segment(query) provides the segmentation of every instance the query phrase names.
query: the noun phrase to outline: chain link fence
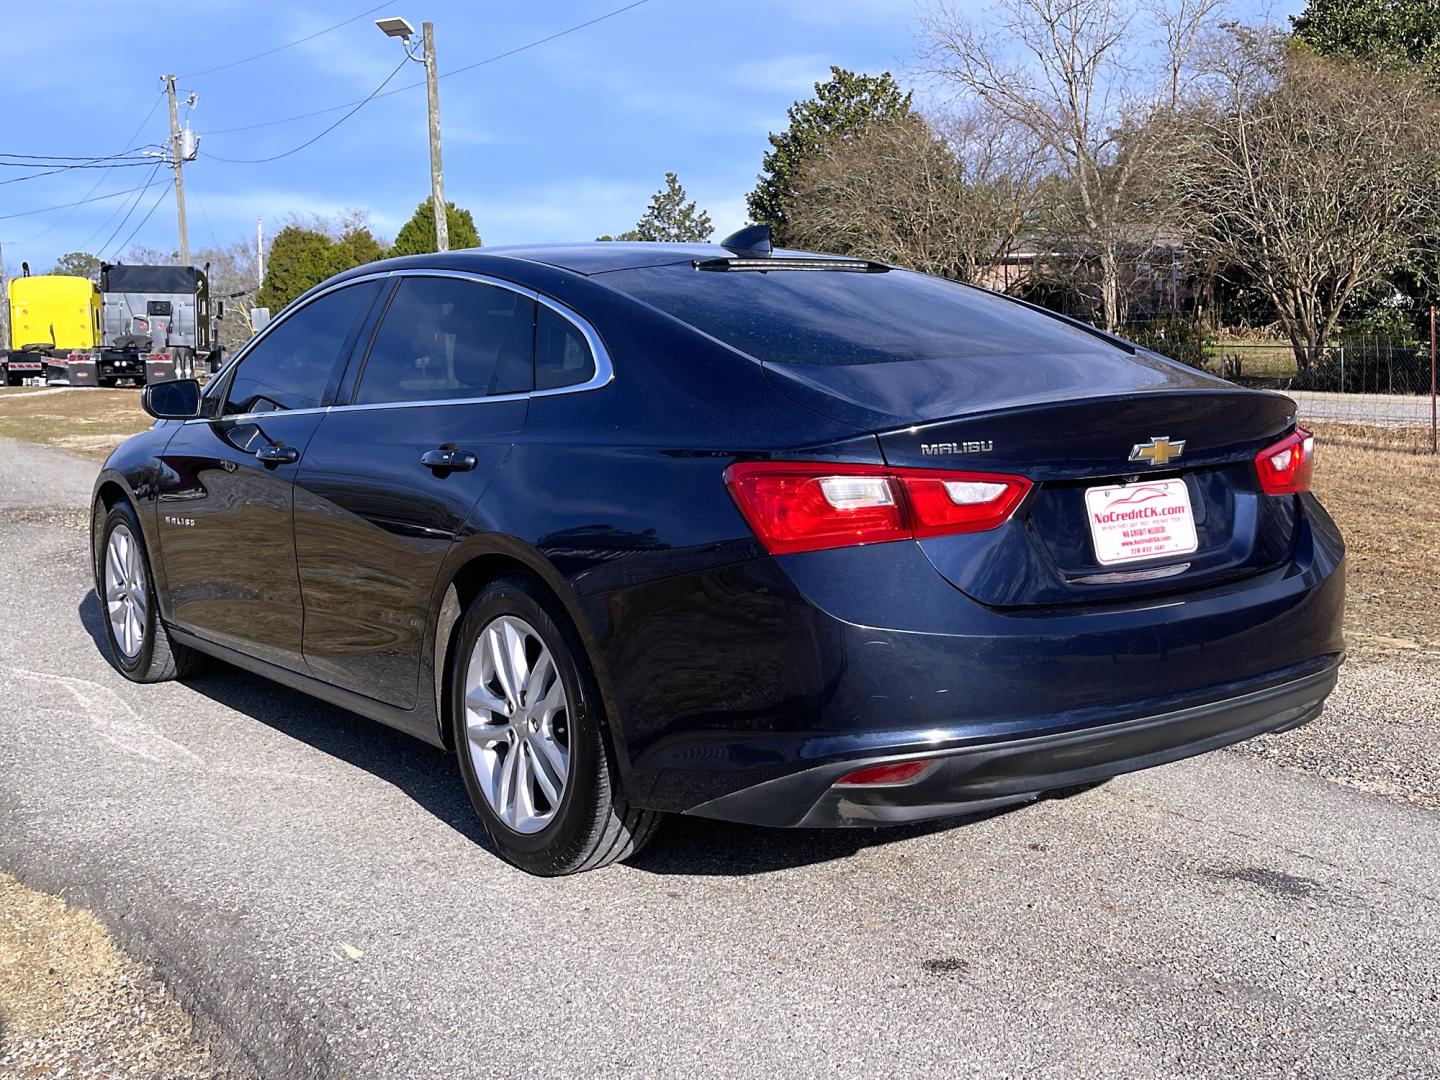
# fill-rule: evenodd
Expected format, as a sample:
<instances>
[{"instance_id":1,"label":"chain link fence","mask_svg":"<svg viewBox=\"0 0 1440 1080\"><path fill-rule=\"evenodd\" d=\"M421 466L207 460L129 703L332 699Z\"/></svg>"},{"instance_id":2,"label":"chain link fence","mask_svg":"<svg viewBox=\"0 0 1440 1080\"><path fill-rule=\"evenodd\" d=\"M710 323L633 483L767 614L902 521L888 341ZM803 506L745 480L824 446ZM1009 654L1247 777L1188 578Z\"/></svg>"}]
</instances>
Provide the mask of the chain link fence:
<instances>
[{"instance_id":1,"label":"chain link fence","mask_svg":"<svg viewBox=\"0 0 1440 1080\"><path fill-rule=\"evenodd\" d=\"M1289 343L1228 340L1207 337L1185 322L1152 322L1127 326L1123 334L1145 346L1245 386L1279 390L1296 400L1303 421L1324 426L1326 438L1363 445L1430 453L1436 451L1438 413L1429 343L1354 335L1299 355Z\"/></svg>"}]
</instances>

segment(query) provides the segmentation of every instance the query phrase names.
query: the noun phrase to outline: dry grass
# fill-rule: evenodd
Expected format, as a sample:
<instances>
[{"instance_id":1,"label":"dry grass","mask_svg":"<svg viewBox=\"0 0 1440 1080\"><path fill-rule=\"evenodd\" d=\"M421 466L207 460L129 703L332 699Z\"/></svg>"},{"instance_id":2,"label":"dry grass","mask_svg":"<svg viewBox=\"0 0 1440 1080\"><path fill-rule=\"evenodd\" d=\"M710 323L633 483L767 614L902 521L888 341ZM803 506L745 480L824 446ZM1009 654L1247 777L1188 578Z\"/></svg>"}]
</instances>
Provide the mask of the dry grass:
<instances>
[{"instance_id":1,"label":"dry grass","mask_svg":"<svg viewBox=\"0 0 1440 1080\"><path fill-rule=\"evenodd\" d=\"M0 392L0 436L59 447L92 459L102 460L128 435L148 428L154 422L139 408L139 391L134 389L60 388L46 389L24 388L2 388Z\"/></svg>"},{"instance_id":2,"label":"dry grass","mask_svg":"<svg viewBox=\"0 0 1440 1080\"><path fill-rule=\"evenodd\" d=\"M1432 456L1432 432L1428 424L1396 424L1389 427L1337 421L1313 421L1305 418L1302 411L1301 423L1308 429L1314 431L1322 437L1326 446L1389 451L1406 454Z\"/></svg>"},{"instance_id":3,"label":"dry grass","mask_svg":"<svg viewBox=\"0 0 1440 1080\"><path fill-rule=\"evenodd\" d=\"M0 874L0 1076L148 1077L165 1078L233 1076L195 1040L192 1021L148 970L119 951L93 914L27 888L8 876Z\"/></svg>"},{"instance_id":4,"label":"dry grass","mask_svg":"<svg viewBox=\"0 0 1440 1080\"><path fill-rule=\"evenodd\" d=\"M1353 650L1358 654L1390 652L1395 649L1440 651L1440 457L1356 445L1344 439L1348 425L1315 425L1320 442L1314 488L1346 536L1349 558L1347 628ZM1378 442L1386 433L1367 428Z\"/></svg>"}]
</instances>

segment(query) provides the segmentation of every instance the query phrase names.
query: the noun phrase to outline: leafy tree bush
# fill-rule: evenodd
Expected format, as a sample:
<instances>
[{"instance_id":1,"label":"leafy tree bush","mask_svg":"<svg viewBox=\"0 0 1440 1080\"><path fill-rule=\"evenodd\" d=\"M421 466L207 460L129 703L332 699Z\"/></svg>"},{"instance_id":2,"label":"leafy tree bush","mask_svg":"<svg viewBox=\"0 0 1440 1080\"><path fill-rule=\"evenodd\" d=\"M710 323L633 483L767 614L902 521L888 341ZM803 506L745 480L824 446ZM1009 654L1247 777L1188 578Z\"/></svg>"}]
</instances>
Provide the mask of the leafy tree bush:
<instances>
[{"instance_id":1,"label":"leafy tree bush","mask_svg":"<svg viewBox=\"0 0 1440 1080\"><path fill-rule=\"evenodd\" d=\"M1153 319L1142 323L1132 323L1123 328L1122 335L1142 347L1200 369L1207 369L1211 362L1206 350L1210 339L1204 327L1189 319L1174 317Z\"/></svg>"},{"instance_id":2,"label":"leafy tree bush","mask_svg":"<svg viewBox=\"0 0 1440 1080\"><path fill-rule=\"evenodd\" d=\"M334 243L323 232L297 225L290 225L280 230L272 243L263 282L256 296L256 304L276 312L305 291L334 273Z\"/></svg>"},{"instance_id":3,"label":"leafy tree bush","mask_svg":"<svg viewBox=\"0 0 1440 1080\"><path fill-rule=\"evenodd\" d=\"M367 227L357 225L349 228L332 246L332 273L336 273L382 259L386 256L386 249Z\"/></svg>"},{"instance_id":4,"label":"leafy tree bush","mask_svg":"<svg viewBox=\"0 0 1440 1080\"><path fill-rule=\"evenodd\" d=\"M87 252L72 252L61 256L47 273L57 275L83 277L98 283L101 263L98 257Z\"/></svg>"},{"instance_id":5,"label":"leafy tree bush","mask_svg":"<svg viewBox=\"0 0 1440 1080\"><path fill-rule=\"evenodd\" d=\"M1440 87L1440 5L1433 0L1310 0L1303 13L1291 19L1296 38L1319 53L1342 58L1417 67L1433 85Z\"/></svg>"},{"instance_id":6,"label":"leafy tree bush","mask_svg":"<svg viewBox=\"0 0 1440 1080\"><path fill-rule=\"evenodd\" d=\"M424 200L397 234L394 243L388 253L392 257L436 252L434 205L433 197ZM480 247L482 242L471 212L457 207L453 202L446 201L446 212L449 246L451 250Z\"/></svg>"},{"instance_id":7,"label":"leafy tree bush","mask_svg":"<svg viewBox=\"0 0 1440 1080\"><path fill-rule=\"evenodd\" d=\"M344 231L337 240L321 229L327 224L323 221L315 222L319 227L297 224L286 225L274 238L267 262L264 280L255 297L256 304L275 312L308 289L335 274L385 257L385 248L358 216L340 221Z\"/></svg>"},{"instance_id":8,"label":"leafy tree bush","mask_svg":"<svg viewBox=\"0 0 1440 1080\"><path fill-rule=\"evenodd\" d=\"M794 243L789 228L790 205L796 193L796 182L808 163L817 157L826 143L862 129L872 121L898 119L911 114L911 93L903 92L888 71L873 77L832 66L830 80L816 84L813 98L795 102L788 110L789 126L782 132L768 135L772 149L765 154L756 187L746 200L753 221L770 224L776 246L790 246Z\"/></svg>"}]
</instances>

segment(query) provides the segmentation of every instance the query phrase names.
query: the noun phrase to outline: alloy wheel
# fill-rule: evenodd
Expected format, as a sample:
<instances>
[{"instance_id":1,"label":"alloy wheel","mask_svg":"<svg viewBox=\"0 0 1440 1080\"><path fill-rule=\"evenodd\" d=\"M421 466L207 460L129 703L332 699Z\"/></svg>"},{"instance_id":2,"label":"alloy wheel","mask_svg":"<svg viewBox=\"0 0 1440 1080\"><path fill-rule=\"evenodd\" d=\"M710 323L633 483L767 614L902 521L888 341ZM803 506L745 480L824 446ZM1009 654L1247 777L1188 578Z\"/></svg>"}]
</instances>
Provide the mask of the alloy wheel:
<instances>
[{"instance_id":1,"label":"alloy wheel","mask_svg":"<svg viewBox=\"0 0 1440 1080\"><path fill-rule=\"evenodd\" d=\"M119 523L111 532L107 542L105 560L105 583L107 614L115 643L127 660L132 660L139 655L144 640L147 597L144 562L135 538L125 525Z\"/></svg>"},{"instance_id":2,"label":"alloy wheel","mask_svg":"<svg viewBox=\"0 0 1440 1080\"><path fill-rule=\"evenodd\" d=\"M480 631L465 670L465 732L470 760L486 803L504 825L519 833L537 833L553 820L563 798L570 770L570 742L568 698L553 655L534 628L522 619L509 615L495 618Z\"/></svg>"}]
</instances>

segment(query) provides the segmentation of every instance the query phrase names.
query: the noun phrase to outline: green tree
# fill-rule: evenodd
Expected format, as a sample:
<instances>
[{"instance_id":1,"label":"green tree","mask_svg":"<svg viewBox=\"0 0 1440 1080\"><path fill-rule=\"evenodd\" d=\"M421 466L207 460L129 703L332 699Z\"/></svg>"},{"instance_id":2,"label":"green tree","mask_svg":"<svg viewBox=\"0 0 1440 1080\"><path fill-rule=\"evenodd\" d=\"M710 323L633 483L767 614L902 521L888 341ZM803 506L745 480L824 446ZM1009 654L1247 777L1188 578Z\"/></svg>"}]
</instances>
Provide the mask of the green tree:
<instances>
[{"instance_id":1,"label":"green tree","mask_svg":"<svg viewBox=\"0 0 1440 1080\"><path fill-rule=\"evenodd\" d=\"M1318 53L1343 58L1417 67L1432 85L1440 87L1440 3L1435 0L1310 0L1303 13L1291 19L1296 37Z\"/></svg>"},{"instance_id":2,"label":"green tree","mask_svg":"<svg viewBox=\"0 0 1440 1080\"><path fill-rule=\"evenodd\" d=\"M331 273L336 273L382 259L386 256L386 249L367 227L358 225L346 230L332 246L331 265Z\"/></svg>"},{"instance_id":3,"label":"green tree","mask_svg":"<svg viewBox=\"0 0 1440 1080\"><path fill-rule=\"evenodd\" d=\"M98 283L101 264L101 259L87 252L71 252L59 257L49 273L55 275L82 277Z\"/></svg>"},{"instance_id":4,"label":"green tree","mask_svg":"<svg viewBox=\"0 0 1440 1080\"><path fill-rule=\"evenodd\" d=\"M1419 73L1432 89L1440 90L1440 0L1309 0L1303 13L1291 19L1295 38L1319 54L1383 67L1409 68ZM1440 222L1436 223L1408 260L1392 274L1378 295L1389 296L1393 290L1412 298L1415 310L1423 311L1440 288Z\"/></svg>"},{"instance_id":5,"label":"green tree","mask_svg":"<svg viewBox=\"0 0 1440 1080\"><path fill-rule=\"evenodd\" d=\"M873 120L893 120L912 113L910 92L903 92L888 71L873 77L832 66L830 80L816 84L813 98L795 102L788 110L789 125L785 131L768 135L772 149L765 154L755 190L746 198L751 218L757 222L771 224L777 247L792 243L788 228L789 204L795 193L797 178L828 142L858 131Z\"/></svg>"},{"instance_id":6,"label":"green tree","mask_svg":"<svg viewBox=\"0 0 1440 1080\"><path fill-rule=\"evenodd\" d=\"M316 230L296 225L289 225L280 230L272 243L262 284L256 295L256 304L276 312L295 298L333 273L336 245L328 236Z\"/></svg>"},{"instance_id":7,"label":"green tree","mask_svg":"<svg viewBox=\"0 0 1440 1080\"><path fill-rule=\"evenodd\" d=\"M388 254L392 257L436 252L434 209L433 197L423 201L398 233ZM446 201L449 246L451 250L480 247L481 239L470 211L456 207L455 203Z\"/></svg>"},{"instance_id":8,"label":"green tree","mask_svg":"<svg viewBox=\"0 0 1440 1080\"><path fill-rule=\"evenodd\" d=\"M607 235L596 238L601 241L708 242L714 231L708 212L699 209L696 203L688 198L686 190L679 182L676 173L667 171L664 186L653 195L649 206L633 230L614 236Z\"/></svg>"}]
</instances>

